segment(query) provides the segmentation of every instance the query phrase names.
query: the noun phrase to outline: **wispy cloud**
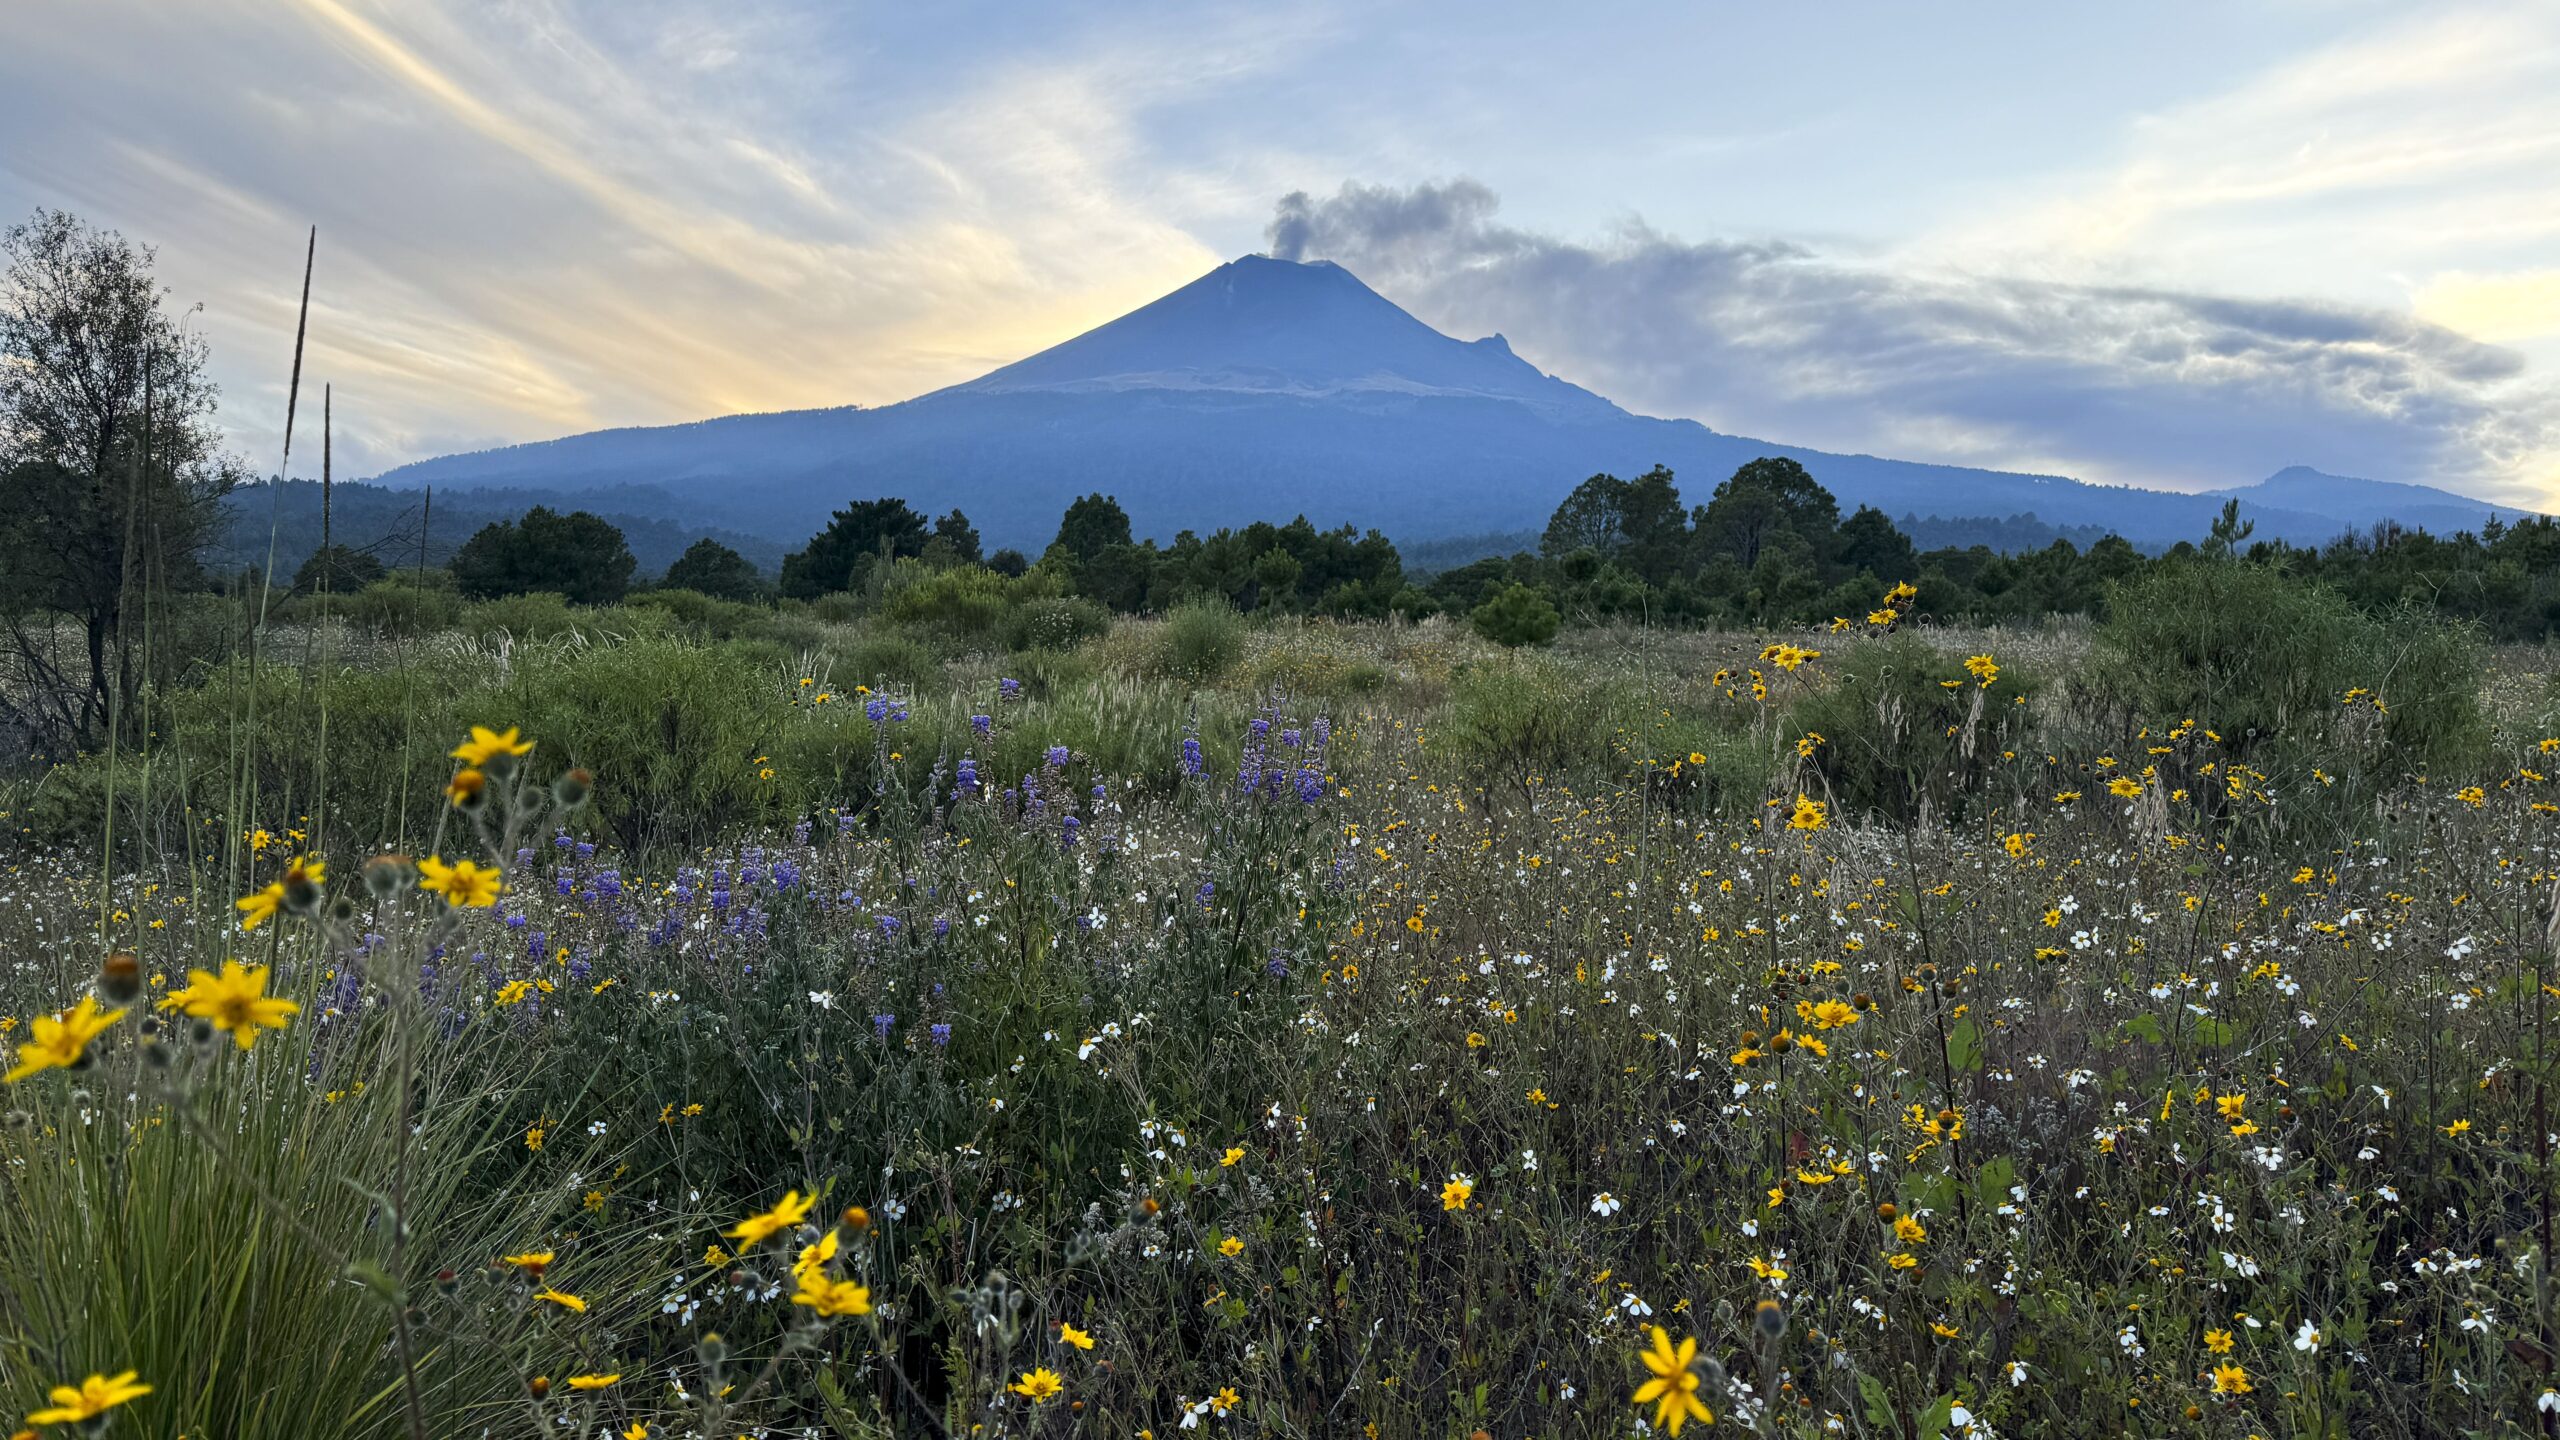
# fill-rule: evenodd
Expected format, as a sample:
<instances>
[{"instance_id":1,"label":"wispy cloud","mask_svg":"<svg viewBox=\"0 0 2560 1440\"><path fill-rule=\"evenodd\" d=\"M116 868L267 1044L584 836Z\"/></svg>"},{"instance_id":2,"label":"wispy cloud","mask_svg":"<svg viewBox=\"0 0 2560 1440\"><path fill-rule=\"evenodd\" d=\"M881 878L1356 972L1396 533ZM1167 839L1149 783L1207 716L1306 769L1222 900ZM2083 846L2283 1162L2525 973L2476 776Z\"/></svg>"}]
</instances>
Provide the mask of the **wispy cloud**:
<instances>
[{"instance_id":1,"label":"wispy cloud","mask_svg":"<svg viewBox=\"0 0 2560 1440\"><path fill-rule=\"evenodd\" d=\"M934 94L899 94L807 7L742 5L714 21L648 4L586 9L562 0L394 5L375 0L212 0L180 10L100 0L69 25L0 17L0 127L36 142L0 153L0 196L71 207L162 246L163 272L185 299L205 298L235 437L254 463L271 464L304 224L322 230L309 374L339 382L342 464L359 471L447 448L748 410L895 400L958 380L1143 302L1218 260L1161 198L1183 179L1152 160L1137 133L1141 115L1288 54L1292 33L1219 19L1161 39L1105 25L1052 52L952 64ZM219 74L220 84L144 87L114 80L144 74Z\"/></svg>"},{"instance_id":2,"label":"wispy cloud","mask_svg":"<svg viewBox=\"0 0 2560 1440\"><path fill-rule=\"evenodd\" d=\"M1630 222L1595 242L1564 239L1503 225L1489 187L1464 180L1399 189L1350 185L1328 198L1284 197L1268 230L1275 253L1338 260L1434 323L1468 332L1499 328L1530 358L1639 409L1828 448L2068 473L2096 479L2195 488L2246 482L2289 463L2512 495L2528 467L2560 443L2560 408L2547 390L2525 390L2522 357L2400 312L2311 301L2250 300L2152 287L2079 283L1835 261L1800 244L1685 241Z\"/></svg>"}]
</instances>

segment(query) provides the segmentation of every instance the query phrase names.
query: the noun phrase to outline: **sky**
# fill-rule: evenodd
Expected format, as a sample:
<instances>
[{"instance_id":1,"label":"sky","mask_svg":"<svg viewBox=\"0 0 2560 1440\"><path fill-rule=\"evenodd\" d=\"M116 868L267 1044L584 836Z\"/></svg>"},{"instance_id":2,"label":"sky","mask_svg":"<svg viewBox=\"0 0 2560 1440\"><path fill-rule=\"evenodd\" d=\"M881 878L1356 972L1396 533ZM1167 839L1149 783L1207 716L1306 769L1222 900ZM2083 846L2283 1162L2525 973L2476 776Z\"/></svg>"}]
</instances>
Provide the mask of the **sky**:
<instances>
[{"instance_id":1,"label":"sky","mask_svg":"<svg viewBox=\"0 0 2560 1440\"><path fill-rule=\"evenodd\" d=\"M2190 490L2248 483L2292 463L2560 510L2560 4L2238 0L2108 7L2012 3L1515 3L875 0L8 0L0 26L0 224L59 207L157 248L159 272L211 346L230 442L260 472L277 468L306 228L319 229L305 383L333 385L337 474L361 477L416 458L614 426L914 397L1057 343L1251 251L1338 261L1426 321L1465 339L1499 330L1526 359L1637 410L1805 446Z\"/></svg>"}]
</instances>

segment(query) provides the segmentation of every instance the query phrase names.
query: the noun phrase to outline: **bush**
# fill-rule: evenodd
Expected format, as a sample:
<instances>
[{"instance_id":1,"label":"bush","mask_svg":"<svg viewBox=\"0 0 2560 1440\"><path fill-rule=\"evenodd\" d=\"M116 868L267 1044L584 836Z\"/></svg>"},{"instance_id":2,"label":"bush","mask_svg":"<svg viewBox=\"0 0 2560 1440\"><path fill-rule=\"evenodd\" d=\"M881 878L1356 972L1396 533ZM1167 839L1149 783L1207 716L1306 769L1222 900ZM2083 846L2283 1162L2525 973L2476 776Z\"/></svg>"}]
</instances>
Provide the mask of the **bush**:
<instances>
[{"instance_id":1,"label":"bush","mask_svg":"<svg viewBox=\"0 0 2560 1440\"><path fill-rule=\"evenodd\" d=\"M1544 657L1514 655L1467 665L1454 676L1447 730L1457 757L1483 780L1504 782L1527 795L1550 779L1574 774L1621 773L1630 768L1612 748L1641 701L1636 697Z\"/></svg>"},{"instance_id":2,"label":"bush","mask_svg":"<svg viewBox=\"0 0 2560 1440\"><path fill-rule=\"evenodd\" d=\"M2473 632L2428 613L2407 610L2379 617L2361 611L2333 589L2259 565L2224 560L2163 566L2112 591L2087 697L2117 722L2171 724L2190 719L2220 735L2220 751L2262 769L2302 764L2319 754L2334 768L2342 751L2357 758L2372 777L2385 782L2475 757L2488 739L2479 699L2480 649Z\"/></svg>"},{"instance_id":3,"label":"bush","mask_svg":"<svg viewBox=\"0 0 2560 1440\"><path fill-rule=\"evenodd\" d=\"M414 637L457 628L466 604L448 584L422 583L411 575L382 580L338 601L335 610L357 629L382 638ZM429 572L441 578L445 572Z\"/></svg>"},{"instance_id":4,"label":"bush","mask_svg":"<svg viewBox=\"0 0 2560 1440\"><path fill-rule=\"evenodd\" d=\"M1479 633L1498 644L1513 647L1544 646L1553 640L1561 624L1561 616L1542 590L1515 583L1472 612L1471 620Z\"/></svg>"},{"instance_id":5,"label":"bush","mask_svg":"<svg viewBox=\"0 0 2560 1440\"><path fill-rule=\"evenodd\" d=\"M1852 644L1843 654L1808 664L1810 688L1784 709L1777 739L1785 744L1820 735L1801 760L1794 789L1827 795L1843 808L1910 821L1927 805L1942 819L1972 813L2031 723L2033 677L2004 663L1989 687L1968 671L1965 659L1940 652L1917 638L1902 635Z\"/></svg>"},{"instance_id":6,"label":"bush","mask_svg":"<svg viewBox=\"0 0 2560 1440\"><path fill-rule=\"evenodd\" d=\"M1222 600L1204 599L1185 602L1168 612L1158 633L1153 672L1193 686L1211 686L1233 668L1243 653L1245 620Z\"/></svg>"},{"instance_id":7,"label":"bush","mask_svg":"<svg viewBox=\"0 0 2560 1440\"><path fill-rule=\"evenodd\" d=\"M1006 634L1008 648L1015 651L1068 650L1110 632L1111 614L1101 605L1082 596L1036 599L1022 606L1008 624Z\"/></svg>"},{"instance_id":8,"label":"bush","mask_svg":"<svg viewBox=\"0 0 2560 1440\"><path fill-rule=\"evenodd\" d=\"M938 630L961 642L985 642L995 637L1014 617L1016 605L1013 583L997 573L974 565L931 570L918 561L900 560L892 570L882 616L895 624Z\"/></svg>"},{"instance_id":9,"label":"bush","mask_svg":"<svg viewBox=\"0 0 2560 1440\"><path fill-rule=\"evenodd\" d=\"M875 631L864 635L837 656L836 670L851 683L918 689L937 684L943 675L940 661L931 650L912 636Z\"/></svg>"}]
</instances>

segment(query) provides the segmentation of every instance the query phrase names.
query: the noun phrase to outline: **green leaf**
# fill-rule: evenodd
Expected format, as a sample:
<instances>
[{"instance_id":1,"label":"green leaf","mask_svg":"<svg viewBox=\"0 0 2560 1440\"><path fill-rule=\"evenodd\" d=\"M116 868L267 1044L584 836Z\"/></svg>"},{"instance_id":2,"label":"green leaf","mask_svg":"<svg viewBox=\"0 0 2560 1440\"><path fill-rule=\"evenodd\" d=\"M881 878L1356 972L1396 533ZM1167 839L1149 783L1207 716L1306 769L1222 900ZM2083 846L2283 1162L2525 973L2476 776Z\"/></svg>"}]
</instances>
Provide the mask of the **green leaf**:
<instances>
[{"instance_id":1,"label":"green leaf","mask_svg":"<svg viewBox=\"0 0 2560 1440\"><path fill-rule=\"evenodd\" d=\"M2231 1045L2235 1037L2235 1028L2230 1022L2208 1017L2199 1019L2195 1027L2195 1036L2199 1043L2218 1047Z\"/></svg>"},{"instance_id":2,"label":"green leaf","mask_svg":"<svg viewBox=\"0 0 2560 1440\"><path fill-rule=\"evenodd\" d=\"M1984 1059L1978 1030L1972 1021L1966 1020L1958 1023L1947 1037L1947 1060L1952 1069L1970 1072L1982 1069Z\"/></svg>"},{"instance_id":3,"label":"green leaf","mask_svg":"<svg viewBox=\"0 0 2560 1440\"><path fill-rule=\"evenodd\" d=\"M1871 1425L1889 1432L1896 1431L1895 1415L1890 1398L1883 1384L1873 1376L1861 1373L1855 1377L1866 1418Z\"/></svg>"},{"instance_id":4,"label":"green leaf","mask_svg":"<svg viewBox=\"0 0 2560 1440\"><path fill-rule=\"evenodd\" d=\"M2120 1028L2132 1036L2154 1044L2164 1043L2165 1037L2163 1026L2156 1015L2146 1013L2129 1018Z\"/></svg>"},{"instance_id":5,"label":"green leaf","mask_svg":"<svg viewBox=\"0 0 2560 1440\"><path fill-rule=\"evenodd\" d=\"M1939 1396L1920 1418L1916 1431L1925 1440L1934 1440L1943 1435L1950 1422L1955 1402L1954 1396Z\"/></svg>"}]
</instances>

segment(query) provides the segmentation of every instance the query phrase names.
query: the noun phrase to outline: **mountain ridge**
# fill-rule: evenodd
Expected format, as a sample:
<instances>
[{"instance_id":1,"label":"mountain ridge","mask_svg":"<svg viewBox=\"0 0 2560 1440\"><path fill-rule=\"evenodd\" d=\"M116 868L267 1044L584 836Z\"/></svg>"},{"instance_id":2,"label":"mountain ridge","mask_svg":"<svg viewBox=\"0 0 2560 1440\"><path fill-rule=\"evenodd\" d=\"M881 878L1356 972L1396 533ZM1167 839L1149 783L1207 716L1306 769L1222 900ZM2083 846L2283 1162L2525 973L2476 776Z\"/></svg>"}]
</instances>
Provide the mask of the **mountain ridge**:
<instances>
[{"instance_id":1,"label":"mountain ridge","mask_svg":"<svg viewBox=\"0 0 2560 1440\"><path fill-rule=\"evenodd\" d=\"M626 427L415 462L377 477L383 485L571 491L621 484L654 485L706 506L703 522L796 541L851 499L898 494L922 510L966 509L991 543L1038 548L1075 494L1115 493L1140 533L1163 538L1297 513L1419 541L1536 528L1580 479L1669 465L1694 504L1738 466L1760 456L1793 456L1847 505L1872 504L1890 514L2001 517L2030 513L2056 527L2104 526L2142 544L2201 538L2226 499L2238 499L2260 535L2316 544L2386 518L2443 532L2523 512L2424 486L2336 477L2296 466L2249 486L2191 494L1812 449L1717 432L1695 421L1642 416L1532 364L1499 335L1466 342L1432 329L1335 264L1244 256L1112 321L976 378L893 404L732 415L668 426Z\"/></svg>"}]
</instances>

